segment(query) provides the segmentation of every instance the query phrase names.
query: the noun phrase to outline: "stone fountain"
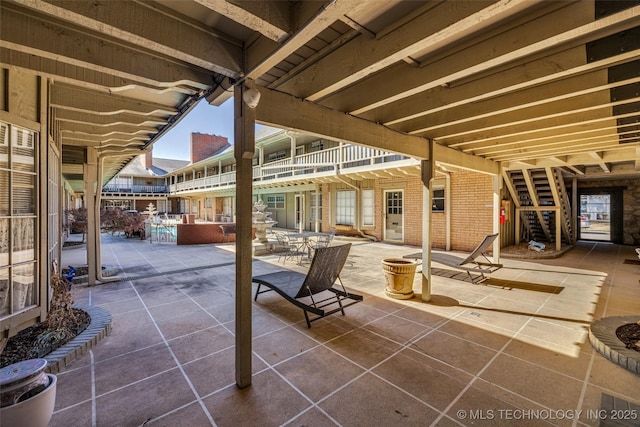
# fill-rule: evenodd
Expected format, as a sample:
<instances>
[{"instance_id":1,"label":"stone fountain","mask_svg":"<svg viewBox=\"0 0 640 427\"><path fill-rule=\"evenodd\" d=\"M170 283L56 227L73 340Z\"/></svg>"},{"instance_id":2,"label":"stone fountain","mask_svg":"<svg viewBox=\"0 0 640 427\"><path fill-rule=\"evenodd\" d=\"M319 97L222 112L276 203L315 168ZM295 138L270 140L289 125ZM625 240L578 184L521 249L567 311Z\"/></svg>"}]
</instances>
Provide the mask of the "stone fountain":
<instances>
[{"instance_id":1,"label":"stone fountain","mask_svg":"<svg viewBox=\"0 0 640 427\"><path fill-rule=\"evenodd\" d=\"M268 246L267 231L277 223L276 221L270 218L271 212L266 212L266 206L260 198L254 205L252 214L253 220L253 226L256 230L256 241L264 245ZM257 249L254 246L254 255Z\"/></svg>"}]
</instances>

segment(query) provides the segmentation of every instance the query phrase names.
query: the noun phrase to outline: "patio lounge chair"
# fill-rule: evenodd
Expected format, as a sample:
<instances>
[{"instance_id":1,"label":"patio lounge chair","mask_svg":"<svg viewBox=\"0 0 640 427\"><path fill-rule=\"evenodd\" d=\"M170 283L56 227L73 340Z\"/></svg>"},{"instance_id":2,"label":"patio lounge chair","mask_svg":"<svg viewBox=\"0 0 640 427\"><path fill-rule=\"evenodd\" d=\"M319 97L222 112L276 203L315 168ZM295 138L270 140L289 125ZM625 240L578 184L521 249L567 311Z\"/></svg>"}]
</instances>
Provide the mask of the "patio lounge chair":
<instances>
[{"instance_id":1,"label":"patio lounge chair","mask_svg":"<svg viewBox=\"0 0 640 427\"><path fill-rule=\"evenodd\" d=\"M274 291L303 310L308 328L312 327L311 322L339 311L344 315L344 308L363 300L362 296L347 292L339 277L350 250L351 244L332 246L324 248L318 248L315 252L308 271L306 275L297 271L285 270L252 277L252 282L258 284L254 300L257 301L258 295L265 292ZM340 284L339 288L334 286L337 280ZM311 319L309 313L317 316ZM269 288L261 291L262 286Z\"/></svg>"},{"instance_id":2,"label":"patio lounge chair","mask_svg":"<svg viewBox=\"0 0 640 427\"><path fill-rule=\"evenodd\" d=\"M466 271L472 283L479 283L487 279L485 274L489 274L503 267L503 265L495 263L488 259L485 253L492 245L498 234L486 235L479 245L465 258L445 253L431 252L431 260L438 263L461 270ZM422 252L413 254L405 255L404 258L418 259L422 259ZM479 257L483 257L486 261L478 261ZM479 275L472 275L472 273L479 273Z\"/></svg>"}]
</instances>

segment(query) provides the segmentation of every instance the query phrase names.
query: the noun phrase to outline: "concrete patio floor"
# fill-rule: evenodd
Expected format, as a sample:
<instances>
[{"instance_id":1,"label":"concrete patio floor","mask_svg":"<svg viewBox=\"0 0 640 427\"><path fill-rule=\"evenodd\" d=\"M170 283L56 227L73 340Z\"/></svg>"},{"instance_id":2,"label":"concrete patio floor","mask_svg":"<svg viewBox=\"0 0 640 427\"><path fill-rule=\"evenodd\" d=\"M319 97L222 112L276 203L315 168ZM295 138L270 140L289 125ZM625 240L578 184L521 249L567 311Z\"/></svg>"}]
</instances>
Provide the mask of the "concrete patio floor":
<instances>
[{"instance_id":1,"label":"concrete patio floor","mask_svg":"<svg viewBox=\"0 0 640 427\"><path fill-rule=\"evenodd\" d=\"M103 341L59 373L56 406L50 426L270 426L521 425L598 426L604 413L599 411L603 394L640 404L640 378L594 352L588 338L589 323L602 317L640 314L640 265L623 262L637 258L633 247L585 241L558 259L539 260L502 260L505 267L477 286L443 267L433 264L432 302L426 303L420 300L420 274L416 275L413 300L394 300L385 296L381 259L413 253L417 248L350 239L353 246L342 276L345 286L366 298L346 310L346 316L332 315L307 328L301 310L274 294L263 295L253 305L253 385L243 390L236 387L234 365L235 254L233 244L185 246L103 235L102 263L116 266L128 277L147 277L94 286L74 286L75 302L103 307L113 315L113 331ZM275 254L254 259L254 275L282 268L305 270L289 261L283 267ZM85 248L63 250L63 265L86 265ZM640 414L633 409L627 419L640 426ZM171 271L193 268L190 272L171 275Z\"/></svg>"}]
</instances>

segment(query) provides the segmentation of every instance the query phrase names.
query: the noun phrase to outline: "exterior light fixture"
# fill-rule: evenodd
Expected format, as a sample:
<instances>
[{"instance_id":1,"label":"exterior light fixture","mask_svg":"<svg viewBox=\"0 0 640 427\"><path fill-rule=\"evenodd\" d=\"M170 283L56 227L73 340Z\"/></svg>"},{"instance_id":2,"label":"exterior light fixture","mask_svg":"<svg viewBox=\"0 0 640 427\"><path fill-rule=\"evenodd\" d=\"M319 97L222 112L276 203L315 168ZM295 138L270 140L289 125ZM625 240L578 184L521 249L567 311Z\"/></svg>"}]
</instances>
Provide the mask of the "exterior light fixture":
<instances>
[{"instance_id":1,"label":"exterior light fixture","mask_svg":"<svg viewBox=\"0 0 640 427\"><path fill-rule=\"evenodd\" d=\"M249 88L244 91L242 96L245 103L249 108L255 109L257 106L259 102L261 95L261 93L255 88Z\"/></svg>"}]
</instances>

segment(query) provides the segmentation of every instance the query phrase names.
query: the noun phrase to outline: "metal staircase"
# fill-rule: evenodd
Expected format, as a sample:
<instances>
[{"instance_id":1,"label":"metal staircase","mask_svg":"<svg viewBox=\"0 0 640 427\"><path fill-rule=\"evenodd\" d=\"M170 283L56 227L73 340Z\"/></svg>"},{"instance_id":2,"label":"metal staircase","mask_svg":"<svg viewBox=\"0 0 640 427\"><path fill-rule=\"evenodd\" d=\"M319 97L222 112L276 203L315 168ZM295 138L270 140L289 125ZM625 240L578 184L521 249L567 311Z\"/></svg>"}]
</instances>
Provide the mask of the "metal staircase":
<instances>
[{"instance_id":1,"label":"metal staircase","mask_svg":"<svg viewBox=\"0 0 640 427\"><path fill-rule=\"evenodd\" d=\"M543 169L526 169L505 171L504 175L505 181L516 207L520 215L520 240L555 243L557 239L556 234L556 221L560 221L560 238L563 243L573 243L574 229L571 219L571 207L560 169L553 168L545 168Z\"/></svg>"}]
</instances>

